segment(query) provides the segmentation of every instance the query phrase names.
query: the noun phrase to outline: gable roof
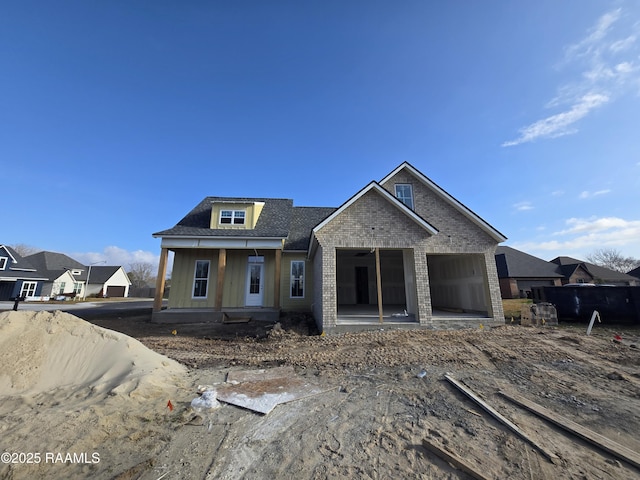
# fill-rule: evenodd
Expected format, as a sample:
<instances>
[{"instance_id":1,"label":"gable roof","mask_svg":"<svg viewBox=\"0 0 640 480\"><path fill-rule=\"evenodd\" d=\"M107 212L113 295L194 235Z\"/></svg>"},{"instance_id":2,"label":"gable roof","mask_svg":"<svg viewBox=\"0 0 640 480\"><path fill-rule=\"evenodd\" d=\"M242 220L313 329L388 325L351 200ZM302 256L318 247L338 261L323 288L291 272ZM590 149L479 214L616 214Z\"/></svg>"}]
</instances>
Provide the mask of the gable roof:
<instances>
[{"instance_id":1,"label":"gable roof","mask_svg":"<svg viewBox=\"0 0 640 480\"><path fill-rule=\"evenodd\" d=\"M637 281L636 277L620 272L603 267L587 262L582 261L571 257L563 256L559 256L550 261L560 266L565 272L572 269L572 273L579 266L583 267L594 279L600 280L606 282L624 281L627 282Z\"/></svg>"},{"instance_id":2,"label":"gable roof","mask_svg":"<svg viewBox=\"0 0 640 480\"><path fill-rule=\"evenodd\" d=\"M508 246L498 246L496 250L496 264L499 278L561 278L564 276L557 271L557 265Z\"/></svg>"},{"instance_id":3,"label":"gable roof","mask_svg":"<svg viewBox=\"0 0 640 480\"><path fill-rule=\"evenodd\" d=\"M633 276L637 278L640 278L640 266L626 273L629 275Z\"/></svg>"},{"instance_id":4,"label":"gable roof","mask_svg":"<svg viewBox=\"0 0 640 480\"><path fill-rule=\"evenodd\" d=\"M19 279L34 280L42 281L47 280L38 269L25 258L21 256L12 248L7 245L0 244L0 256L3 249L9 256L9 260L6 265L4 270L0 271L0 279L5 279L11 281Z\"/></svg>"},{"instance_id":5,"label":"gable roof","mask_svg":"<svg viewBox=\"0 0 640 480\"><path fill-rule=\"evenodd\" d=\"M61 253L47 251L43 251L24 257L31 263L42 273L47 276L50 281L62 275L65 271L77 269L83 272L75 278L86 278L86 271L87 267L70 257Z\"/></svg>"},{"instance_id":6,"label":"gable roof","mask_svg":"<svg viewBox=\"0 0 640 480\"><path fill-rule=\"evenodd\" d=\"M508 239L501 233L472 211L431 180L410 164L408 162L404 162L382 179L379 183L384 184L401 171L405 170L415 177L424 185L457 210L484 231L495 240L499 243Z\"/></svg>"},{"instance_id":7,"label":"gable roof","mask_svg":"<svg viewBox=\"0 0 640 480\"><path fill-rule=\"evenodd\" d=\"M346 209L367 193L371 191L377 192L386 200L412 220L433 235L437 234L438 230L415 212L381 186L378 182L372 181L321 222L313 229L313 233L317 232L330 222Z\"/></svg>"},{"instance_id":8,"label":"gable roof","mask_svg":"<svg viewBox=\"0 0 640 480\"><path fill-rule=\"evenodd\" d=\"M226 237L281 238L286 238L290 227L293 203L292 199L279 199L236 197L219 197L207 196L172 228L154 233L154 237ZM245 203L264 202L264 206L256 223L255 228L251 229L210 229L211 222L212 204L217 202L228 202Z\"/></svg>"},{"instance_id":9,"label":"gable roof","mask_svg":"<svg viewBox=\"0 0 640 480\"><path fill-rule=\"evenodd\" d=\"M91 273L88 281L92 284L103 284L107 282L118 270L122 268L121 266L92 266Z\"/></svg>"}]
</instances>

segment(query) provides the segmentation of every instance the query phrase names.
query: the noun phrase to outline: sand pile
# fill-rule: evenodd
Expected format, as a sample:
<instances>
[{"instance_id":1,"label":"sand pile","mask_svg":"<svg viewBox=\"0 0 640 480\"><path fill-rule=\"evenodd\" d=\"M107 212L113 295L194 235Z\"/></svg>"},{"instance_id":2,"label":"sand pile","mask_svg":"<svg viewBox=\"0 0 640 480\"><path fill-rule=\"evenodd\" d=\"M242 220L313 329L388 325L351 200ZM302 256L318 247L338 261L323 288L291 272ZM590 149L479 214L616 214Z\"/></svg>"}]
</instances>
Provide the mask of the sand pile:
<instances>
[{"instance_id":1,"label":"sand pile","mask_svg":"<svg viewBox=\"0 0 640 480\"><path fill-rule=\"evenodd\" d=\"M0 313L0 396L19 396L32 397L46 392L63 390L88 396L98 396L102 394L144 397L148 390L170 386L175 379L185 374L186 370L182 365L147 348L138 341L125 335L95 326L72 315L58 311L50 312L9 311Z\"/></svg>"}]
</instances>

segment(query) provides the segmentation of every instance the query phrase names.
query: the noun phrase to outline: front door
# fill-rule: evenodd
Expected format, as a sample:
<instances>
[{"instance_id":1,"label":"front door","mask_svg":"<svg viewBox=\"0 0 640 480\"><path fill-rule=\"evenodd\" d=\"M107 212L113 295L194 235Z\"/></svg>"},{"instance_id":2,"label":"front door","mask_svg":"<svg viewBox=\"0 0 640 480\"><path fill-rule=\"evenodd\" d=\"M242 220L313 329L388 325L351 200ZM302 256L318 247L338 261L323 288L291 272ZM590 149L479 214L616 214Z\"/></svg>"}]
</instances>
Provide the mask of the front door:
<instances>
[{"instance_id":1,"label":"front door","mask_svg":"<svg viewBox=\"0 0 640 480\"><path fill-rule=\"evenodd\" d=\"M245 306L263 306L264 281L263 277L264 269L264 256L250 256L248 261L247 274L246 295Z\"/></svg>"}]
</instances>

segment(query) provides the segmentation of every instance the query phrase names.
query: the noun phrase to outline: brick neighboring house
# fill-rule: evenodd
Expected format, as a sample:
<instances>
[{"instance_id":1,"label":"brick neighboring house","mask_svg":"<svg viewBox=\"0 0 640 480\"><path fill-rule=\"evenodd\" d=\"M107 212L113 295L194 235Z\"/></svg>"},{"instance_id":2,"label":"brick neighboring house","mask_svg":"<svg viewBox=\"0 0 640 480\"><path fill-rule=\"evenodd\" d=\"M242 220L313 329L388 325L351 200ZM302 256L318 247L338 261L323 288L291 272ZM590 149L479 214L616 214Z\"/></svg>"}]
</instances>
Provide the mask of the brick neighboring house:
<instances>
[{"instance_id":1,"label":"brick neighboring house","mask_svg":"<svg viewBox=\"0 0 640 480\"><path fill-rule=\"evenodd\" d=\"M636 286L640 285L640 281L634 276L602 267L570 257L560 256L550 261L557 265L559 270L564 275L563 284L572 283L587 283L604 284L620 286Z\"/></svg>"},{"instance_id":2,"label":"brick neighboring house","mask_svg":"<svg viewBox=\"0 0 640 480\"><path fill-rule=\"evenodd\" d=\"M544 260L513 248L501 245L497 247L495 257L502 299L525 298L531 298L531 288L538 286L561 286L563 282L563 275L558 270L558 265Z\"/></svg>"},{"instance_id":3,"label":"brick neighboring house","mask_svg":"<svg viewBox=\"0 0 640 480\"><path fill-rule=\"evenodd\" d=\"M154 237L161 238L161 252L153 318L158 322L194 319L222 320L234 316L277 319L280 311L307 311L313 314L320 331L336 331L385 325L410 327L447 328L476 325L505 324L494 254L496 246L506 239L503 235L409 164L403 163L378 182L372 181L338 208L296 207L291 199L206 197L172 228L155 233ZM169 250L174 254L168 309L161 309Z\"/></svg>"}]
</instances>

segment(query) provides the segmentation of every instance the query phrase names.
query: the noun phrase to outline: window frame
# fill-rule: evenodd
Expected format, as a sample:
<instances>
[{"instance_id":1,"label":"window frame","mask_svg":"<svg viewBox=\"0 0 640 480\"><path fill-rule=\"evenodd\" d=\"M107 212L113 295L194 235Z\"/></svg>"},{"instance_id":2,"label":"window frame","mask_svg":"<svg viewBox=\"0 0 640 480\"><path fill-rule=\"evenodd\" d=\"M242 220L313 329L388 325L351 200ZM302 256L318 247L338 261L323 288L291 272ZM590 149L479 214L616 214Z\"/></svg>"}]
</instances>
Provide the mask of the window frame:
<instances>
[{"instance_id":1,"label":"window frame","mask_svg":"<svg viewBox=\"0 0 640 480\"><path fill-rule=\"evenodd\" d=\"M23 282L20 289L20 297L24 297L25 298L30 297L34 297L37 291L38 282L36 281L23 281ZM32 294L30 295L28 294L31 290Z\"/></svg>"},{"instance_id":2,"label":"window frame","mask_svg":"<svg viewBox=\"0 0 640 480\"><path fill-rule=\"evenodd\" d=\"M5 270L8 262L8 257L0 257L0 270Z\"/></svg>"},{"instance_id":3,"label":"window frame","mask_svg":"<svg viewBox=\"0 0 640 480\"><path fill-rule=\"evenodd\" d=\"M221 209L219 216L219 225L246 225L246 210L228 209ZM223 218L230 220L227 222L223 222ZM226 213L231 215L222 215Z\"/></svg>"},{"instance_id":4,"label":"window frame","mask_svg":"<svg viewBox=\"0 0 640 480\"><path fill-rule=\"evenodd\" d=\"M414 210L415 203L412 184L403 183L399 183L394 185L395 197L412 210ZM405 196L401 196L399 193L399 187L408 188L410 205L405 200Z\"/></svg>"},{"instance_id":5,"label":"window frame","mask_svg":"<svg viewBox=\"0 0 640 480\"><path fill-rule=\"evenodd\" d=\"M199 300L208 298L208 291L211 261L207 260L200 259L195 261L194 268L194 279L192 289L192 299ZM201 263L206 264L206 277L198 276L199 271L198 264ZM204 295L196 295L196 293L201 293L202 285L204 283ZM198 290L195 289L199 286Z\"/></svg>"},{"instance_id":6,"label":"window frame","mask_svg":"<svg viewBox=\"0 0 640 480\"><path fill-rule=\"evenodd\" d=\"M306 262L303 260L291 260L290 265L290 275L289 298L292 299L304 299L306 291L305 290L305 284ZM301 275L297 276L298 277L294 276L294 264L302 264ZM301 291L301 295L294 295L294 290L297 281L298 283L297 289Z\"/></svg>"}]
</instances>

